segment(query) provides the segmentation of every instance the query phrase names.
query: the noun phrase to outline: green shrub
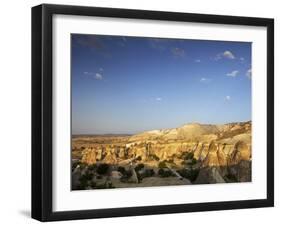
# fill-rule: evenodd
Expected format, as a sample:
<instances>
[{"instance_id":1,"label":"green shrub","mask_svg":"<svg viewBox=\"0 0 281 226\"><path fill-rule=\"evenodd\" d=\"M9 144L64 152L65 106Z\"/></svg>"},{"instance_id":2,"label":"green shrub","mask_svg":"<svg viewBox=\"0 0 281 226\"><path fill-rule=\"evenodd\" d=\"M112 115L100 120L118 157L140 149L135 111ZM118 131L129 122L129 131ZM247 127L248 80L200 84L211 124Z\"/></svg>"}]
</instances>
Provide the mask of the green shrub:
<instances>
[{"instance_id":1,"label":"green shrub","mask_svg":"<svg viewBox=\"0 0 281 226\"><path fill-rule=\"evenodd\" d=\"M137 161L141 161L142 159L141 155L140 157L139 155L136 159Z\"/></svg>"},{"instance_id":2,"label":"green shrub","mask_svg":"<svg viewBox=\"0 0 281 226\"><path fill-rule=\"evenodd\" d=\"M126 170L125 176L129 178L132 176L132 172L133 171L129 170L127 172Z\"/></svg>"},{"instance_id":3,"label":"green shrub","mask_svg":"<svg viewBox=\"0 0 281 226\"><path fill-rule=\"evenodd\" d=\"M81 189L85 189L88 185L90 180L92 180L93 176L93 174L91 173L87 173L83 175L81 175L81 177L79 179L80 184L79 188Z\"/></svg>"},{"instance_id":4,"label":"green shrub","mask_svg":"<svg viewBox=\"0 0 281 226\"><path fill-rule=\"evenodd\" d=\"M135 167L135 171L138 171L144 168L144 164L141 163L139 164Z\"/></svg>"},{"instance_id":5,"label":"green shrub","mask_svg":"<svg viewBox=\"0 0 281 226\"><path fill-rule=\"evenodd\" d=\"M194 158L194 154L191 152L187 152L183 153L181 158L185 160L193 159Z\"/></svg>"},{"instance_id":6,"label":"green shrub","mask_svg":"<svg viewBox=\"0 0 281 226\"><path fill-rule=\"evenodd\" d=\"M85 169L88 165L86 163L82 162L80 162L79 165L80 169Z\"/></svg>"},{"instance_id":7,"label":"green shrub","mask_svg":"<svg viewBox=\"0 0 281 226\"><path fill-rule=\"evenodd\" d=\"M191 164L193 165L197 163L197 159L193 158Z\"/></svg>"},{"instance_id":8,"label":"green shrub","mask_svg":"<svg viewBox=\"0 0 281 226\"><path fill-rule=\"evenodd\" d=\"M224 178L227 182L231 183L232 182L238 182L238 180L235 175L231 174L228 174L224 176Z\"/></svg>"},{"instance_id":9,"label":"green shrub","mask_svg":"<svg viewBox=\"0 0 281 226\"><path fill-rule=\"evenodd\" d=\"M190 161L186 164L190 165L194 165L198 162L197 161L194 157L193 159L190 160L192 161L188 160Z\"/></svg>"},{"instance_id":10,"label":"green shrub","mask_svg":"<svg viewBox=\"0 0 281 226\"><path fill-rule=\"evenodd\" d=\"M174 174L169 170L162 168L160 170L159 168L158 175L161 177L167 177L174 176Z\"/></svg>"},{"instance_id":11,"label":"green shrub","mask_svg":"<svg viewBox=\"0 0 281 226\"><path fill-rule=\"evenodd\" d=\"M199 172L199 169L192 169L191 171L190 169L190 174L189 178L191 182L194 182L198 176Z\"/></svg>"},{"instance_id":12,"label":"green shrub","mask_svg":"<svg viewBox=\"0 0 281 226\"><path fill-rule=\"evenodd\" d=\"M159 161L158 168L161 169L168 167L167 166L165 161L161 161L160 163Z\"/></svg>"},{"instance_id":13,"label":"green shrub","mask_svg":"<svg viewBox=\"0 0 281 226\"><path fill-rule=\"evenodd\" d=\"M160 160L159 157L154 154L152 154L151 157L153 160L159 161Z\"/></svg>"},{"instance_id":14,"label":"green shrub","mask_svg":"<svg viewBox=\"0 0 281 226\"><path fill-rule=\"evenodd\" d=\"M127 182L128 180L132 175L132 171L130 170L127 171L125 170L121 178L120 179L121 182Z\"/></svg>"},{"instance_id":15,"label":"green shrub","mask_svg":"<svg viewBox=\"0 0 281 226\"><path fill-rule=\"evenodd\" d=\"M96 164L93 164L87 167L89 168L87 169L91 170L95 170L97 168Z\"/></svg>"},{"instance_id":16,"label":"green shrub","mask_svg":"<svg viewBox=\"0 0 281 226\"><path fill-rule=\"evenodd\" d=\"M97 168L97 173L103 175L107 173L108 173L109 169L109 165L105 163L98 165Z\"/></svg>"},{"instance_id":17,"label":"green shrub","mask_svg":"<svg viewBox=\"0 0 281 226\"><path fill-rule=\"evenodd\" d=\"M166 162L173 164L174 163L173 159L170 159Z\"/></svg>"},{"instance_id":18,"label":"green shrub","mask_svg":"<svg viewBox=\"0 0 281 226\"><path fill-rule=\"evenodd\" d=\"M140 173L139 171L136 171L139 182L141 182L143 178L150 177L152 177L155 173L153 169L145 169L144 172Z\"/></svg>"},{"instance_id":19,"label":"green shrub","mask_svg":"<svg viewBox=\"0 0 281 226\"><path fill-rule=\"evenodd\" d=\"M189 179L192 182L194 182L196 179L199 173L199 169L188 169L190 170L185 169L182 169L177 171L182 177Z\"/></svg>"},{"instance_id":20,"label":"green shrub","mask_svg":"<svg viewBox=\"0 0 281 226\"><path fill-rule=\"evenodd\" d=\"M87 181L92 179L93 178L93 174L91 173L87 173L89 172L86 173L82 175L81 174L80 180L87 180Z\"/></svg>"},{"instance_id":21,"label":"green shrub","mask_svg":"<svg viewBox=\"0 0 281 226\"><path fill-rule=\"evenodd\" d=\"M162 175L164 172L164 168L163 170L162 168L158 170L158 175Z\"/></svg>"},{"instance_id":22,"label":"green shrub","mask_svg":"<svg viewBox=\"0 0 281 226\"><path fill-rule=\"evenodd\" d=\"M118 171L121 173L122 173L122 175L126 174L126 169L124 167L120 166L119 166L117 170Z\"/></svg>"},{"instance_id":23,"label":"green shrub","mask_svg":"<svg viewBox=\"0 0 281 226\"><path fill-rule=\"evenodd\" d=\"M141 182L144 177L144 175L139 173L137 170L136 173L139 183Z\"/></svg>"},{"instance_id":24,"label":"green shrub","mask_svg":"<svg viewBox=\"0 0 281 226\"><path fill-rule=\"evenodd\" d=\"M152 177L155 173L153 169L146 169L144 175L146 177Z\"/></svg>"}]
</instances>

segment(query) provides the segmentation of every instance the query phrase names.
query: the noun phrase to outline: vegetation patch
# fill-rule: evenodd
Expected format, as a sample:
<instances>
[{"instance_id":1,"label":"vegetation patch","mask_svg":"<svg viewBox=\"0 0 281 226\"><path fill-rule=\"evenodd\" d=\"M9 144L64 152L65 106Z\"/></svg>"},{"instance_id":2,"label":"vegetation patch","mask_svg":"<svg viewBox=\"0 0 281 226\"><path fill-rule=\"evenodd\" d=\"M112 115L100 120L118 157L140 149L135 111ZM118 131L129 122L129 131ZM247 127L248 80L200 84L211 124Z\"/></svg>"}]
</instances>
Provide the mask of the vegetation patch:
<instances>
[{"instance_id":1,"label":"vegetation patch","mask_svg":"<svg viewBox=\"0 0 281 226\"><path fill-rule=\"evenodd\" d=\"M122 177L120 179L121 182L127 183L128 181L132 176L132 171L131 170L127 170L123 171L122 169L123 173L121 172L122 173Z\"/></svg>"},{"instance_id":2,"label":"vegetation patch","mask_svg":"<svg viewBox=\"0 0 281 226\"><path fill-rule=\"evenodd\" d=\"M122 175L126 174L126 169L124 167L120 166L117 168L117 172L118 170L121 174L122 172Z\"/></svg>"},{"instance_id":3,"label":"vegetation patch","mask_svg":"<svg viewBox=\"0 0 281 226\"><path fill-rule=\"evenodd\" d=\"M88 168L90 170L94 170L98 167L97 166L96 164L91 164L93 165L89 165Z\"/></svg>"},{"instance_id":4,"label":"vegetation patch","mask_svg":"<svg viewBox=\"0 0 281 226\"><path fill-rule=\"evenodd\" d=\"M160 168L158 172L158 175L161 177L168 177L175 176L169 169L161 168Z\"/></svg>"},{"instance_id":5,"label":"vegetation patch","mask_svg":"<svg viewBox=\"0 0 281 226\"><path fill-rule=\"evenodd\" d=\"M190 152L186 152L182 153L181 159L188 160L195 158L194 157L194 153Z\"/></svg>"},{"instance_id":6,"label":"vegetation patch","mask_svg":"<svg viewBox=\"0 0 281 226\"><path fill-rule=\"evenodd\" d=\"M139 164L135 167L135 171L138 171L144 168L144 164L141 163Z\"/></svg>"},{"instance_id":7,"label":"vegetation patch","mask_svg":"<svg viewBox=\"0 0 281 226\"><path fill-rule=\"evenodd\" d=\"M151 157L152 160L159 161L161 159L159 157L154 154L152 154Z\"/></svg>"},{"instance_id":8,"label":"vegetation patch","mask_svg":"<svg viewBox=\"0 0 281 226\"><path fill-rule=\"evenodd\" d=\"M78 185L79 189L83 190L86 189L87 186L89 186L89 184L93 177L93 174L91 173L87 173L83 175L81 175L81 177L79 179L80 185L79 183L79 187Z\"/></svg>"},{"instance_id":9,"label":"vegetation patch","mask_svg":"<svg viewBox=\"0 0 281 226\"><path fill-rule=\"evenodd\" d=\"M199 169L183 169L176 171L183 177L188 179L192 182L194 182L198 176L199 172Z\"/></svg>"},{"instance_id":10,"label":"vegetation patch","mask_svg":"<svg viewBox=\"0 0 281 226\"><path fill-rule=\"evenodd\" d=\"M140 173L139 171L136 171L139 182L141 182L143 178L150 177L154 176L155 174L154 170L152 169L145 169L144 172Z\"/></svg>"},{"instance_id":11,"label":"vegetation patch","mask_svg":"<svg viewBox=\"0 0 281 226\"><path fill-rule=\"evenodd\" d=\"M93 188L98 189L111 189L116 187L114 186L112 186L114 185L110 182L104 182L106 183L98 184Z\"/></svg>"},{"instance_id":12,"label":"vegetation patch","mask_svg":"<svg viewBox=\"0 0 281 226\"><path fill-rule=\"evenodd\" d=\"M159 161L158 168L160 169L167 168L166 162L165 161L161 161L160 163Z\"/></svg>"},{"instance_id":13,"label":"vegetation patch","mask_svg":"<svg viewBox=\"0 0 281 226\"><path fill-rule=\"evenodd\" d=\"M107 174L109 170L109 165L105 163L98 165L96 170L98 174L103 175Z\"/></svg>"},{"instance_id":14,"label":"vegetation patch","mask_svg":"<svg viewBox=\"0 0 281 226\"><path fill-rule=\"evenodd\" d=\"M224 176L225 181L229 183L233 183L238 182L238 180L235 175L231 174L228 174Z\"/></svg>"}]
</instances>

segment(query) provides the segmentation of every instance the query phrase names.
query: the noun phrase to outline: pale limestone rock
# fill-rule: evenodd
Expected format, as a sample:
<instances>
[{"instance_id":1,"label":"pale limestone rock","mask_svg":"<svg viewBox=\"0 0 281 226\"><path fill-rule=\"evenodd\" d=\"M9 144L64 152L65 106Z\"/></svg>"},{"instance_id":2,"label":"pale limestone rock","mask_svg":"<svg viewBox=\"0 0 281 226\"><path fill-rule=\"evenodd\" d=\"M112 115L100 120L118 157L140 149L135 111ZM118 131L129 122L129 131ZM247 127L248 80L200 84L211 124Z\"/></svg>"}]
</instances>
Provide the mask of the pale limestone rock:
<instances>
[{"instance_id":1,"label":"pale limestone rock","mask_svg":"<svg viewBox=\"0 0 281 226\"><path fill-rule=\"evenodd\" d=\"M115 179L120 179L122 177L122 173L118 171L112 171L110 176Z\"/></svg>"},{"instance_id":2,"label":"pale limestone rock","mask_svg":"<svg viewBox=\"0 0 281 226\"><path fill-rule=\"evenodd\" d=\"M87 165L94 164L96 163L96 151L92 148L89 148L85 149L82 153L82 160L80 160L84 163L89 164Z\"/></svg>"}]
</instances>

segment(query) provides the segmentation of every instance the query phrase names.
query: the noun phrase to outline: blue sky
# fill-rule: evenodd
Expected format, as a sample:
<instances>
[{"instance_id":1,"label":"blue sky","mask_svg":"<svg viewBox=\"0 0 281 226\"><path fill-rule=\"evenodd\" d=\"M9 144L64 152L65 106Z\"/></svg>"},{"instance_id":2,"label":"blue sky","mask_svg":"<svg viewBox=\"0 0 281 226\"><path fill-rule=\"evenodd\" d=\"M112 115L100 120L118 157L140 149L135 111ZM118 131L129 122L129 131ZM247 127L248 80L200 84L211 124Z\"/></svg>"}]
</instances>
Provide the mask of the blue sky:
<instances>
[{"instance_id":1,"label":"blue sky","mask_svg":"<svg viewBox=\"0 0 281 226\"><path fill-rule=\"evenodd\" d=\"M217 124L251 120L251 43L242 42L170 39L137 37L89 35L72 34L71 48L72 52L71 62L72 78L72 134L79 134L136 133L148 130L166 128L174 128L190 122Z\"/></svg>"}]
</instances>

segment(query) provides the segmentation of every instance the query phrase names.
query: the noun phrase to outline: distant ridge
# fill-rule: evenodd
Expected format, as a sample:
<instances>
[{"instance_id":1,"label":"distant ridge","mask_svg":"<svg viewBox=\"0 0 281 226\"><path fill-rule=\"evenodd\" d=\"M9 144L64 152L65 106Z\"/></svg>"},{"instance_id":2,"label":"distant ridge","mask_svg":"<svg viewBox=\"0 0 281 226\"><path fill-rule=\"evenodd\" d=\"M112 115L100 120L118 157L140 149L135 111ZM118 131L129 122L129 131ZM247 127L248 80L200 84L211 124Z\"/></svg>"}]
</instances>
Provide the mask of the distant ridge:
<instances>
[{"instance_id":1,"label":"distant ridge","mask_svg":"<svg viewBox=\"0 0 281 226\"><path fill-rule=\"evenodd\" d=\"M91 136L100 137L131 137L130 140L134 140L142 138L142 139L147 138L154 139L152 138L163 139L191 139L197 137L204 136L202 135L218 134L232 128L236 126L236 128L240 126L241 128L246 125L251 126L252 122L251 121L239 122L233 122L222 124L205 124L197 122L193 122L184 124L178 128L160 129L150 130L139 133L134 134L122 133L118 134L118 133L93 134L73 134L72 137L93 137Z\"/></svg>"},{"instance_id":2,"label":"distant ridge","mask_svg":"<svg viewBox=\"0 0 281 226\"><path fill-rule=\"evenodd\" d=\"M85 137L94 136L109 137L117 137L121 136L123 137L127 136L131 136L135 134L117 134L111 133L113 134L73 134L72 137Z\"/></svg>"},{"instance_id":3,"label":"distant ridge","mask_svg":"<svg viewBox=\"0 0 281 226\"><path fill-rule=\"evenodd\" d=\"M251 121L244 122L235 122L223 124L207 124L193 123L189 123L177 128L166 129L154 130L148 131L131 136L130 139L131 141L144 140L144 139L149 140L192 140L199 139L205 141L216 140L222 138L227 138L243 134L248 134L250 137ZM249 138L244 138L247 139Z\"/></svg>"}]
</instances>

